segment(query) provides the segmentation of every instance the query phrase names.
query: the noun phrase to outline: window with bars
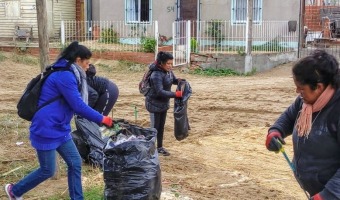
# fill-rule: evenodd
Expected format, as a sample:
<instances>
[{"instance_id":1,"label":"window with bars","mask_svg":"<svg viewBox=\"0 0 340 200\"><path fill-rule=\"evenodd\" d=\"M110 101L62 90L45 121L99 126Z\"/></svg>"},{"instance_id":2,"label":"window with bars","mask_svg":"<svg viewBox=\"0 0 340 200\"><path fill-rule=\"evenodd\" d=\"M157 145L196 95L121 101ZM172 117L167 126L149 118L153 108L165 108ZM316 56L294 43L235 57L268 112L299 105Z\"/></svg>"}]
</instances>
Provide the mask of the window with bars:
<instances>
[{"instance_id":1,"label":"window with bars","mask_svg":"<svg viewBox=\"0 0 340 200\"><path fill-rule=\"evenodd\" d=\"M126 16L125 18L127 23L141 23L150 22L151 20L151 16L152 6L151 8L152 3L150 2L153 0L126 0L125 9L126 10L125 15Z\"/></svg>"},{"instance_id":2,"label":"window with bars","mask_svg":"<svg viewBox=\"0 0 340 200\"><path fill-rule=\"evenodd\" d=\"M232 0L232 16L231 16L233 24L245 24L247 19L247 0ZM262 0L253 0L253 22L256 23L260 23L262 19Z\"/></svg>"}]
</instances>

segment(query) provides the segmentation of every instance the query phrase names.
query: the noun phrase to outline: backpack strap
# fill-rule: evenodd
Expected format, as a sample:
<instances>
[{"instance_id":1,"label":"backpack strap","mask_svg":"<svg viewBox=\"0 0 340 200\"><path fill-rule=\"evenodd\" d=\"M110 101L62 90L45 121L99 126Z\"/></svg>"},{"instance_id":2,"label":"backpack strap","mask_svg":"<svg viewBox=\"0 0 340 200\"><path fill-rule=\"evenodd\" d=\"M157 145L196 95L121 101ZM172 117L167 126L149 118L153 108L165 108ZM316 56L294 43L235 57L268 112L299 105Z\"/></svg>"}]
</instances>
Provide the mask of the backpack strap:
<instances>
[{"instance_id":1,"label":"backpack strap","mask_svg":"<svg viewBox=\"0 0 340 200\"><path fill-rule=\"evenodd\" d=\"M46 71L51 70L50 74L49 75L54 72L61 71L69 71L74 72L71 69L69 63L66 67L60 68L53 68L53 66L49 66L45 69L48 70ZM51 103L63 97L61 96L63 95L59 95L55 97L54 97L51 99L43 103L43 104L38 107L37 111ZM78 85L78 91L79 89L79 83Z\"/></svg>"},{"instance_id":2,"label":"backpack strap","mask_svg":"<svg viewBox=\"0 0 340 200\"><path fill-rule=\"evenodd\" d=\"M62 97L60 94L59 96L57 96L45 102L40 106L39 106L37 110L39 110L45 106L59 99L59 98L63 98Z\"/></svg>"}]
</instances>

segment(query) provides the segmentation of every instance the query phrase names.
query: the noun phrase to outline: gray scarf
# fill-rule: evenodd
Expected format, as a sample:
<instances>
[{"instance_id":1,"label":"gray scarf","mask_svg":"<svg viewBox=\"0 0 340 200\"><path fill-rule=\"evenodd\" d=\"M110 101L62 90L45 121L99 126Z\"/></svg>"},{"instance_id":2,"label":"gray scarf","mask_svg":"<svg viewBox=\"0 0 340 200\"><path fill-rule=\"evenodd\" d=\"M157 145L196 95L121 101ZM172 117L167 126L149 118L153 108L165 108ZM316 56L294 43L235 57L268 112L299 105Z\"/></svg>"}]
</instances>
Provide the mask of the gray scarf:
<instances>
[{"instance_id":1,"label":"gray scarf","mask_svg":"<svg viewBox=\"0 0 340 200\"><path fill-rule=\"evenodd\" d=\"M88 88L86 78L86 74L84 70L79 66L77 64L73 63L71 66L72 69L76 77L78 84L82 85L81 86L81 90L80 92L83 100L87 105L88 103Z\"/></svg>"}]
</instances>

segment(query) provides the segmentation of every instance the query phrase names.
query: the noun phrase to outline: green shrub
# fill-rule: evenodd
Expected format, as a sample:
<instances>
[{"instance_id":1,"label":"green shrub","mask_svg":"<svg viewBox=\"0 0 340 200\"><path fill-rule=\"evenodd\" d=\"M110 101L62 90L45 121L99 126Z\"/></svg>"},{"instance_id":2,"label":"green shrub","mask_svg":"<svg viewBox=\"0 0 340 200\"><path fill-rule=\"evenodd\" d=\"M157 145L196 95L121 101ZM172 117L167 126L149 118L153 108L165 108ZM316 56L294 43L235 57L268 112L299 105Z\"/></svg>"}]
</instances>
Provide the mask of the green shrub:
<instances>
[{"instance_id":1,"label":"green shrub","mask_svg":"<svg viewBox=\"0 0 340 200\"><path fill-rule=\"evenodd\" d=\"M118 33L112 28L108 28L106 29L102 29L101 33L101 37L100 42L107 43L112 43L117 44L119 39L118 38Z\"/></svg>"},{"instance_id":2,"label":"green shrub","mask_svg":"<svg viewBox=\"0 0 340 200\"><path fill-rule=\"evenodd\" d=\"M157 42L155 38L149 37L145 37L141 39L142 48L144 52L146 52L150 53L155 52L156 45L156 41Z\"/></svg>"},{"instance_id":3,"label":"green shrub","mask_svg":"<svg viewBox=\"0 0 340 200\"><path fill-rule=\"evenodd\" d=\"M198 43L196 39L195 38L191 38L190 44L191 52L197 53L198 51Z\"/></svg>"},{"instance_id":4,"label":"green shrub","mask_svg":"<svg viewBox=\"0 0 340 200\"><path fill-rule=\"evenodd\" d=\"M223 33L222 35L223 23L221 20L214 19L208 22L208 26L205 32L208 36L214 39L217 45L220 45L224 38Z\"/></svg>"}]
</instances>

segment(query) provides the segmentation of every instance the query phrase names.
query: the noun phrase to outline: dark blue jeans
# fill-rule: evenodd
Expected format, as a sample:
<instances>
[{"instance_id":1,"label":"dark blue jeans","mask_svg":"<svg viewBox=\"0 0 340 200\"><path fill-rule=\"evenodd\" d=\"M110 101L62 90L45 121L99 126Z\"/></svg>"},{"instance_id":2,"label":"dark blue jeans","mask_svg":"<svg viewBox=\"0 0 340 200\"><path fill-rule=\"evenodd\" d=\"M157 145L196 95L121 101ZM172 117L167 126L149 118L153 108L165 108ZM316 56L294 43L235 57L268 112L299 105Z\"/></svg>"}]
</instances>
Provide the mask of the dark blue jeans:
<instances>
[{"instance_id":1,"label":"dark blue jeans","mask_svg":"<svg viewBox=\"0 0 340 200\"><path fill-rule=\"evenodd\" d=\"M83 200L82 184L81 179L81 169L82 161L78 151L73 141L74 140L69 140L55 150L47 150L43 151L41 150L37 150L37 154L40 165L40 168L37 169L29 174L13 186L12 192L17 197L21 196L25 193L34 188L41 183L54 175L56 167L56 153L57 151L66 163L68 167L68 185L70 198L73 200Z\"/></svg>"}]
</instances>

